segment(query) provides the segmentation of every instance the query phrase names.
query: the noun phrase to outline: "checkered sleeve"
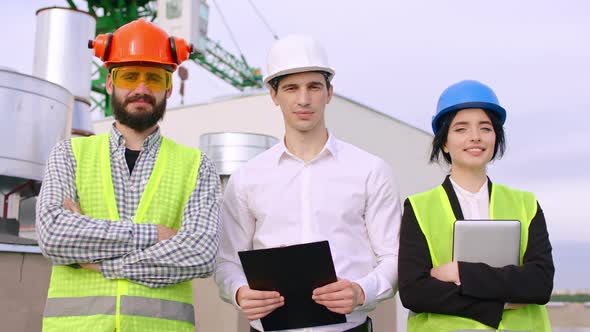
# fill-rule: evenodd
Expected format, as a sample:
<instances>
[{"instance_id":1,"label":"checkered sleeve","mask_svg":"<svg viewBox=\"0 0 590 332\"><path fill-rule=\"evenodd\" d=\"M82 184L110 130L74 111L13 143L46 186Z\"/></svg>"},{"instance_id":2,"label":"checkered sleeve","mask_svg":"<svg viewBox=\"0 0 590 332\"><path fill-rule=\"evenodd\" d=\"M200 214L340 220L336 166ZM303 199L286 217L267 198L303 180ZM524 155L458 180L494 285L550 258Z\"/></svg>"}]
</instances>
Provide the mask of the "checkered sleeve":
<instances>
[{"instance_id":1,"label":"checkered sleeve","mask_svg":"<svg viewBox=\"0 0 590 332\"><path fill-rule=\"evenodd\" d=\"M196 278L204 278L209 276L213 273L220 237L220 208L221 190L220 181L214 166L210 159L203 153L199 171L198 180L184 210L181 228L177 234L171 238L160 242L146 249L135 251L123 257L101 262L101 272L107 279L126 279L153 288L168 286Z\"/></svg>"},{"instance_id":2,"label":"checkered sleeve","mask_svg":"<svg viewBox=\"0 0 590 332\"><path fill-rule=\"evenodd\" d=\"M139 224L124 221L118 222L95 219L66 210L63 205L64 199L69 198L74 201L78 200L75 182L76 161L73 155L70 140L66 140L59 143L51 152L46 166L45 173L36 209L36 224L39 246L43 254L55 264L64 265L78 263L92 263L107 259L120 257L134 250L147 247L157 242L157 229L155 225Z\"/></svg>"}]
</instances>

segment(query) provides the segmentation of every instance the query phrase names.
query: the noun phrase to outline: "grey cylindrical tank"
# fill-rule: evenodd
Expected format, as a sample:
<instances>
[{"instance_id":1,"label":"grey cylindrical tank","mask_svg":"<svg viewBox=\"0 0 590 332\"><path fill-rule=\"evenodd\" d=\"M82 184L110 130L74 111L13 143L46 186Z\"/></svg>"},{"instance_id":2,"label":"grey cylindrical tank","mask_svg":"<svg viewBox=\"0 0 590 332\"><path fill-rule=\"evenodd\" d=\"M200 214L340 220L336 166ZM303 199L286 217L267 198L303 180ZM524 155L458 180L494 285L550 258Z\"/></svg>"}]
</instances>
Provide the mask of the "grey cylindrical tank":
<instances>
[{"instance_id":1,"label":"grey cylindrical tank","mask_svg":"<svg viewBox=\"0 0 590 332\"><path fill-rule=\"evenodd\" d=\"M90 102L88 99L80 97L75 97L73 109L72 122L72 136L89 136L93 135L92 119L90 111Z\"/></svg>"},{"instance_id":2,"label":"grey cylindrical tank","mask_svg":"<svg viewBox=\"0 0 590 332\"><path fill-rule=\"evenodd\" d=\"M0 176L16 177L20 178L38 180L42 179L44 166L50 151L57 142L68 137L71 129L71 117L74 98L68 90L56 84L31 76L0 68Z\"/></svg>"},{"instance_id":3,"label":"grey cylindrical tank","mask_svg":"<svg viewBox=\"0 0 590 332\"><path fill-rule=\"evenodd\" d=\"M55 83L64 87L77 97L89 98L91 89L92 63L93 55L92 50L88 49L88 40L94 39L96 27L96 19L89 13L69 8L59 7L49 7L37 10L37 16L33 75Z\"/></svg>"},{"instance_id":4,"label":"grey cylindrical tank","mask_svg":"<svg viewBox=\"0 0 590 332\"><path fill-rule=\"evenodd\" d=\"M215 163L218 174L224 176L230 175L243 164L265 150L278 143L278 139L272 136L261 134L224 132L226 133L207 133L200 136L200 141L199 148Z\"/></svg>"}]
</instances>

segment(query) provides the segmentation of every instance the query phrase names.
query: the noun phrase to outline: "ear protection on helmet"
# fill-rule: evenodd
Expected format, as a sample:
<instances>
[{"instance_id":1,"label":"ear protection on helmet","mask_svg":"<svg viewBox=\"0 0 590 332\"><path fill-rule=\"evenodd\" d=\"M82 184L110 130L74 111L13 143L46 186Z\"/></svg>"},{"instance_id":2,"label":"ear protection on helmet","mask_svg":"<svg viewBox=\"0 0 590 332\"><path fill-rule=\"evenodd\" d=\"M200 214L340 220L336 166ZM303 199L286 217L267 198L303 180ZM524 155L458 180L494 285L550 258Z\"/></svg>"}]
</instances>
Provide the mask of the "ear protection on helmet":
<instances>
[{"instance_id":1,"label":"ear protection on helmet","mask_svg":"<svg viewBox=\"0 0 590 332\"><path fill-rule=\"evenodd\" d=\"M111 51L111 44L113 36L112 33L108 33L105 47L104 54L103 58L101 60L105 61L109 58Z\"/></svg>"},{"instance_id":2,"label":"ear protection on helmet","mask_svg":"<svg viewBox=\"0 0 590 332\"><path fill-rule=\"evenodd\" d=\"M179 64L188 59L190 55L193 51L193 45L187 43L184 39L171 36L169 38L169 42L173 61L175 64Z\"/></svg>"},{"instance_id":3,"label":"ear protection on helmet","mask_svg":"<svg viewBox=\"0 0 590 332\"><path fill-rule=\"evenodd\" d=\"M97 36L95 40L88 40L88 49L94 49L94 55L99 58L104 62L107 60L110 55L113 35L112 33L102 34Z\"/></svg>"},{"instance_id":4,"label":"ear protection on helmet","mask_svg":"<svg viewBox=\"0 0 590 332\"><path fill-rule=\"evenodd\" d=\"M193 48L183 38L173 37L169 36L165 31L154 24L146 21L141 18L124 25L112 33L107 33L96 36L95 40L89 41L88 47L94 49L94 55L99 58L104 62L105 67L109 68L113 64L120 64L132 62L142 62L159 64L172 66L173 72L179 64L188 59Z\"/></svg>"},{"instance_id":5,"label":"ear protection on helmet","mask_svg":"<svg viewBox=\"0 0 590 332\"><path fill-rule=\"evenodd\" d=\"M171 52L172 58L174 63L179 64L178 59L178 57L175 41L173 36L169 37L169 41Z\"/></svg>"},{"instance_id":6,"label":"ear protection on helmet","mask_svg":"<svg viewBox=\"0 0 590 332\"><path fill-rule=\"evenodd\" d=\"M94 55L99 58L104 62L108 61L111 51L111 47L112 43L113 35L112 33L98 35L95 41L89 39L88 44L88 48L96 50ZM171 36L169 39L169 44L171 52L172 59L175 64L179 64L188 59L189 55L193 50L193 44L188 44L182 39ZM178 52L176 44L179 43L187 52Z\"/></svg>"}]
</instances>

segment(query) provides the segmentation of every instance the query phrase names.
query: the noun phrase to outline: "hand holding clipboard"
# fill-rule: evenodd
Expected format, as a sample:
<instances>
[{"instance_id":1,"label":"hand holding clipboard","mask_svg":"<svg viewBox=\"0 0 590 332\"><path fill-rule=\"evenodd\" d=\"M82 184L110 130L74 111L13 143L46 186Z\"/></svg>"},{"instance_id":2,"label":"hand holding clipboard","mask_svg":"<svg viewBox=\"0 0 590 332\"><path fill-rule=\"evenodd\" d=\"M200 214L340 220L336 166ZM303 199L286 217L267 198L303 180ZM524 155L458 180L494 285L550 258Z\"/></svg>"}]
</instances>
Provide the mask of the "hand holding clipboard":
<instances>
[{"instance_id":1,"label":"hand holding clipboard","mask_svg":"<svg viewBox=\"0 0 590 332\"><path fill-rule=\"evenodd\" d=\"M284 304L260 320L265 330L276 330L301 328L342 323L346 322L345 315L332 312L312 299L313 290L337 281L336 275L328 241L323 241L276 248L242 251L238 253L250 288L265 291L275 291L285 298Z\"/></svg>"}]
</instances>

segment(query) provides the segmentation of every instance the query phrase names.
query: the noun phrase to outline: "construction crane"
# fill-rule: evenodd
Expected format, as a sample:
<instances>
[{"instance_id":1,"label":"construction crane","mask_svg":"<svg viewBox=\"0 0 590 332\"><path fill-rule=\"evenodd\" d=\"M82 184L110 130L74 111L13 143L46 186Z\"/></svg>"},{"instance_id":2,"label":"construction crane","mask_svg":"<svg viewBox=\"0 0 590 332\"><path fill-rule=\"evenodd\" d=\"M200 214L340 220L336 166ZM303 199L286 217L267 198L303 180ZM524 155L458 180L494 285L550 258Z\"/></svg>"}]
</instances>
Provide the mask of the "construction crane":
<instances>
[{"instance_id":1,"label":"construction crane","mask_svg":"<svg viewBox=\"0 0 590 332\"><path fill-rule=\"evenodd\" d=\"M213 41L205 37L205 51L201 53L194 53L189 58L213 74L241 91L248 87L259 88L263 87L261 69L250 67L243 56L238 57L225 50L219 43ZM96 17L96 34L114 32L118 27L142 17L153 22L157 16L157 6L156 1L150 0L87 0L88 6L88 12ZM95 75L99 76L92 81L92 89L94 93L91 97L93 104L92 110L99 109L103 111L106 116L112 115L110 97L106 92L105 82L108 72L104 67L95 62ZM66 0L71 8L78 9L73 0Z\"/></svg>"}]
</instances>

